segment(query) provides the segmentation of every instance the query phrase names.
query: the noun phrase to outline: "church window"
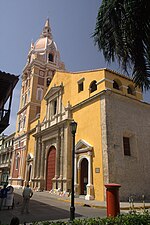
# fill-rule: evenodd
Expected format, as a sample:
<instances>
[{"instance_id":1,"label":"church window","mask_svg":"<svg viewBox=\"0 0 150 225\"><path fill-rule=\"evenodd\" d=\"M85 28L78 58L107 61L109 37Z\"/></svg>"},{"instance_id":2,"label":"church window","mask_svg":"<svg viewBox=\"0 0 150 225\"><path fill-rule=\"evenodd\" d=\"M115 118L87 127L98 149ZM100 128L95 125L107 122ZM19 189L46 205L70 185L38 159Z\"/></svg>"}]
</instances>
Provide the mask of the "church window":
<instances>
[{"instance_id":1,"label":"church window","mask_svg":"<svg viewBox=\"0 0 150 225\"><path fill-rule=\"evenodd\" d=\"M124 151L124 155L129 156L131 155L130 146L130 138L128 137L123 137L123 145Z\"/></svg>"},{"instance_id":2,"label":"church window","mask_svg":"<svg viewBox=\"0 0 150 225\"><path fill-rule=\"evenodd\" d=\"M118 82L114 80L113 83L113 88L119 90L119 86Z\"/></svg>"},{"instance_id":3,"label":"church window","mask_svg":"<svg viewBox=\"0 0 150 225\"><path fill-rule=\"evenodd\" d=\"M43 96L43 89L42 88L38 88L37 90L37 94L36 99L40 101L42 100Z\"/></svg>"},{"instance_id":4,"label":"church window","mask_svg":"<svg viewBox=\"0 0 150 225\"><path fill-rule=\"evenodd\" d=\"M90 87L90 93L91 93L97 90L97 82L95 80L91 82Z\"/></svg>"},{"instance_id":5,"label":"church window","mask_svg":"<svg viewBox=\"0 0 150 225\"><path fill-rule=\"evenodd\" d=\"M49 53L48 57L49 61L53 62L54 61L54 57L52 53Z\"/></svg>"},{"instance_id":6,"label":"church window","mask_svg":"<svg viewBox=\"0 0 150 225\"><path fill-rule=\"evenodd\" d=\"M78 84L78 92L84 91L83 90L83 82L82 82Z\"/></svg>"},{"instance_id":7,"label":"church window","mask_svg":"<svg viewBox=\"0 0 150 225\"><path fill-rule=\"evenodd\" d=\"M47 88L49 86L51 82L51 78L47 78Z\"/></svg>"},{"instance_id":8,"label":"church window","mask_svg":"<svg viewBox=\"0 0 150 225\"><path fill-rule=\"evenodd\" d=\"M133 87L129 86L128 85L127 92L127 93L133 95L134 91Z\"/></svg>"},{"instance_id":9,"label":"church window","mask_svg":"<svg viewBox=\"0 0 150 225\"><path fill-rule=\"evenodd\" d=\"M54 100L53 105L53 115L56 115L57 111L57 100Z\"/></svg>"},{"instance_id":10,"label":"church window","mask_svg":"<svg viewBox=\"0 0 150 225\"><path fill-rule=\"evenodd\" d=\"M78 81L78 93L84 90L84 81L83 83L84 79L83 77L82 79Z\"/></svg>"}]
</instances>

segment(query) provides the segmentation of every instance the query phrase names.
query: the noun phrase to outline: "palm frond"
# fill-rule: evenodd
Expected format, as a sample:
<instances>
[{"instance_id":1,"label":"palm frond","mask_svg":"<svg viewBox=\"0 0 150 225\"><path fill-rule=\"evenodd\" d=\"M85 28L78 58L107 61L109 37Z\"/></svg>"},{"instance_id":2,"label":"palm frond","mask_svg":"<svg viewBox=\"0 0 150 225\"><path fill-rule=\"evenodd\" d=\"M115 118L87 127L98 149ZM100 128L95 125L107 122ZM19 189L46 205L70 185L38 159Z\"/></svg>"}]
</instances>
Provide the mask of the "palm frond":
<instances>
[{"instance_id":1,"label":"palm frond","mask_svg":"<svg viewBox=\"0 0 150 225\"><path fill-rule=\"evenodd\" d=\"M150 63L150 27L150 1L144 0L103 0L100 8L98 14L94 33L93 35L95 44L98 45L99 50L104 52L103 53L106 61L110 63L117 60L124 70L127 71L133 64L133 73L132 75L136 84L146 90L150 88L150 69L149 71Z\"/></svg>"}]
</instances>

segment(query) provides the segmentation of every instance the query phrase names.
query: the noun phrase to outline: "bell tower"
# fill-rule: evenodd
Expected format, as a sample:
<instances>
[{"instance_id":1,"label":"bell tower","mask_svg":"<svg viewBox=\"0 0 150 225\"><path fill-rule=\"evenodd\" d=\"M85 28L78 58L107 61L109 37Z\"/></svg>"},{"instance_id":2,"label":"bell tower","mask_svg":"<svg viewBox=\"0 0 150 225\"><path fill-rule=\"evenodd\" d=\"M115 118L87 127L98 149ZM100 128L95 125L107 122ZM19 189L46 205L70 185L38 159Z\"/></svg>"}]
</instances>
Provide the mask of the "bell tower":
<instances>
[{"instance_id":1,"label":"bell tower","mask_svg":"<svg viewBox=\"0 0 150 225\"><path fill-rule=\"evenodd\" d=\"M55 42L54 42L49 23L49 19L47 19L44 27L39 39L34 43L32 41L28 55L26 64L23 70L22 77L22 84L20 102L20 107L18 112L17 125L17 132L20 136L20 133L28 131L30 122L38 117L40 112L40 105L44 95L57 69L61 70L65 70L64 64L60 59L60 55Z\"/></svg>"},{"instance_id":2,"label":"bell tower","mask_svg":"<svg viewBox=\"0 0 150 225\"><path fill-rule=\"evenodd\" d=\"M14 143L14 150L12 159L12 163L11 172L9 180L10 180L10 184L15 185L23 186L26 182L25 177L25 167L27 159L28 145L28 133L31 129L30 127L30 123L37 119L40 115L41 101L54 75L56 70L65 70L65 65L60 59L60 55L56 43L54 42L51 30L49 23L49 19L47 19L43 28L43 30L38 40L34 44L32 41L30 48L27 58L27 62L22 72L22 82L20 100L20 106L17 115L16 133Z\"/></svg>"}]
</instances>

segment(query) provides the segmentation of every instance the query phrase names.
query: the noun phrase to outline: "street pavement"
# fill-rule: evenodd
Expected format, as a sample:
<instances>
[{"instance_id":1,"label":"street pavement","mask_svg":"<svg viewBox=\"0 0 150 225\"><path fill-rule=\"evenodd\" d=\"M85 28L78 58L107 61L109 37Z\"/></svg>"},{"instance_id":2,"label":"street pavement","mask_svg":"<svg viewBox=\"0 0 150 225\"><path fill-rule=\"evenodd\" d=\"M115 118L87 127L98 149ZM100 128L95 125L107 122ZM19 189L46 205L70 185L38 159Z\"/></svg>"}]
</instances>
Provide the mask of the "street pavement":
<instances>
[{"instance_id":1,"label":"street pavement","mask_svg":"<svg viewBox=\"0 0 150 225\"><path fill-rule=\"evenodd\" d=\"M30 213L28 214L25 213L21 214L22 200L22 189L15 189L15 195L14 197L15 201L14 208L12 209L4 209L0 211L0 221L2 225L6 224L10 224L12 217L16 216L20 219L20 224L24 224L25 223L30 224L33 222L40 221L63 220L68 221L70 217L70 197L67 197L61 196L44 191L45 192L34 192L33 196L30 201ZM82 198L75 198L75 218L101 217L106 217L106 202L102 202L93 200L89 201L85 200ZM126 203L120 203L121 213L125 213L129 212L129 204L128 202ZM141 203L137 203L133 205L135 209L142 210L143 204ZM150 204L146 202L146 207L149 208Z\"/></svg>"}]
</instances>

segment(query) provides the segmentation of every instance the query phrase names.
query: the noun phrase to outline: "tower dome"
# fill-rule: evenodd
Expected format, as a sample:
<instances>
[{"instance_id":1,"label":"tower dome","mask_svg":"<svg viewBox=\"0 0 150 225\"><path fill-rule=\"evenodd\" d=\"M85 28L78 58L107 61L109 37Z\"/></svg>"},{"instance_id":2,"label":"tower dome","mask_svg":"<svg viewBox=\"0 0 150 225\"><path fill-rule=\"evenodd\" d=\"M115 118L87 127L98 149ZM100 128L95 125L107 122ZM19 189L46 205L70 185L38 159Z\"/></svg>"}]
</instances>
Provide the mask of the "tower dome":
<instances>
[{"instance_id":1,"label":"tower dome","mask_svg":"<svg viewBox=\"0 0 150 225\"><path fill-rule=\"evenodd\" d=\"M60 61L60 55L56 44L53 40L53 38L51 30L49 23L49 19L47 19L44 26L43 30L39 38L35 43L31 43L31 47L28 56L28 64L33 62L35 60L39 60L45 63L52 63L56 65L57 67L57 69L63 69L65 68L63 62Z\"/></svg>"}]
</instances>

